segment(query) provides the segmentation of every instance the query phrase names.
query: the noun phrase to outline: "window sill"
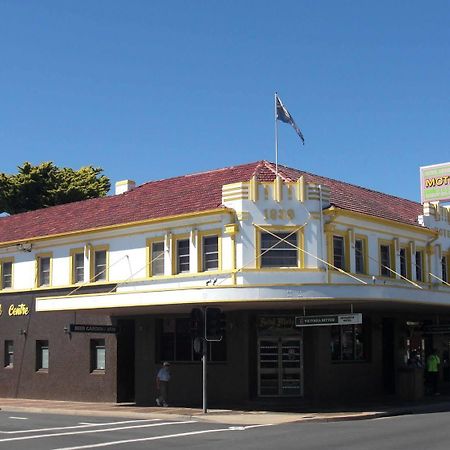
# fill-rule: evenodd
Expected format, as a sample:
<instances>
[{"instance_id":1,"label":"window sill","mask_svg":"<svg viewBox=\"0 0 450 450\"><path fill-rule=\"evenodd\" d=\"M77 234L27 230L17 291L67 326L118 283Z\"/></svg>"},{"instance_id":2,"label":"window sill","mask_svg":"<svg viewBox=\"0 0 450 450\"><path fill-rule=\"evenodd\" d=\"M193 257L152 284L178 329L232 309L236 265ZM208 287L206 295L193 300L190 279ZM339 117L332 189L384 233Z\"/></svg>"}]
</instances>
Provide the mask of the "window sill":
<instances>
[{"instance_id":1,"label":"window sill","mask_svg":"<svg viewBox=\"0 0 450 450\"><path fill-rule=\"evenodd\" d=\"M37 373L48 373L48 369L46 368L39 368L41 369L37 369L36 372Z\"/></svg>"},{"instance_id":2,"label":"window sill","mask_svg":"<svg viewBox=\"0 0 450 450\"><path fill-rule=\"evenodd\" d=\"M356 364L363 364L370 363L370 361L366 359L362 360L340 360L332 361L330 362L334 365L338 365L343 364L341 365Z\"/></svg>"},{"instance_id":3,"label":"window sill","mask_svg":"<svg viewBox=\"0 0 450 450\"><path fill-rule=\"evenodd\" d=\"M95 369L90 372L91 375L105 375L106 371L105 369Z\"/></svg>"}]
</instances>

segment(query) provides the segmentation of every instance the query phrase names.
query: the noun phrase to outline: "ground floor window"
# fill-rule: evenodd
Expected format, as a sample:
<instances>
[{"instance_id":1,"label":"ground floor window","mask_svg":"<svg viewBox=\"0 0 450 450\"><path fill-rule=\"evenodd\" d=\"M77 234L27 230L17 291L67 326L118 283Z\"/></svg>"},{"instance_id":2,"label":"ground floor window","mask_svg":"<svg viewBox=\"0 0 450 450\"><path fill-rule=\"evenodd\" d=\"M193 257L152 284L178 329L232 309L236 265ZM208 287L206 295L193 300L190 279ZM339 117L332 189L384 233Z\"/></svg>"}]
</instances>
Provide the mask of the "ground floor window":
<instances>
[{"instance_id":1,"label":"ground floor window","mask_svg":"<svg viewBox=\"0 0 450 450\"><path fill-rule=\"evenodd\" d=\"M201 352L197 352L201 347L196 343L191 331L191 322L190 318L170 318L168 319L161 319L157 321L156 334L157 332L156 340L159 352L157 352L159 361L168 361L189 362L201 360ZM207 353L208 361L226 361L226 351L227 347L226 340L226 333L224 333L222 340L218 342L208 342L207 347Z\"/></svg>"},{"instance_id":2,"label":"ground floor window","mask_svg":"<svg viewBox=\"0 0 450 450\"><path fill-rule=\"evenodd\" d=\"M14 345L12 340L5 340L4 355L4 367L13 367L14 353Z\"/></svg>"},{"instance_id":3,"label":"ground floor window","mask_svg":"<svg viewBox=\"0 0 450 450\"><path fill-rule=\"evenodd\" d=\"M368 345L368 333L366 329L361 323L357 325L331 326L331 343L330 341L332 361L337 362L349 361L365 361L369 358L367 357Z\"/></svg>"},{"instance_id":4,"label":"ground floor window","mask_svg":"<svg viewBox=\"0 0 450 450\"><path fill-rule=\"evenodd\" d=\"M40 340L36 341L36 369L37 371L41 370L45 371L48 370L49 366L49 345L47 340Z\"/></svg>"},{"instance_id":5,"label":"ground floor window","mask_svg":"<svg viewBox=\"0 0 450 450\"><path fill-rule=\"evenodd\" d=\"M105 371L106 363L106 354L105 339L91 339L90 343L91 367L91 372Z\"/></svg>"}]
</instances>

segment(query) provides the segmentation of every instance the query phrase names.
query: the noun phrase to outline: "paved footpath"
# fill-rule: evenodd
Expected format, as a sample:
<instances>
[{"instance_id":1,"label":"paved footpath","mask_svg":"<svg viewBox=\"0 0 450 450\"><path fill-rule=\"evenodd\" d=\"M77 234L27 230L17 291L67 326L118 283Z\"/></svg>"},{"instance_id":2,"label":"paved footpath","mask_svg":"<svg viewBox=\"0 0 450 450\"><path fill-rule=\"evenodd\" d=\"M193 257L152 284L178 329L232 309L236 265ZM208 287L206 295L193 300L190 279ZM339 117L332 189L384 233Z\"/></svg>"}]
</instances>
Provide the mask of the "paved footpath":
<instances>
[{"instance_id":1,"label":"paved footpath","mask_svg":"<svg viewBox=\"0 0 450 450\"><path fill-rule=\"evenodd\" d=\"M317 422L347 420L358 420L404 414L437 412L438 411L450 411L450 397L428 397L420 401L405 403L375 403L339 410L335 408L333 410L320 408L303 412L289 412L226 410L210 409L206 415L200 408L160 407L137 406L132 404L100 403L8 398L0 398L0 407L3 411L7 411L61 414L140 418L150 418L172 420L183 420L195 418L196 420L240 425L259 424L279 424L293 422Z\"/></svg>"}]
</instances>

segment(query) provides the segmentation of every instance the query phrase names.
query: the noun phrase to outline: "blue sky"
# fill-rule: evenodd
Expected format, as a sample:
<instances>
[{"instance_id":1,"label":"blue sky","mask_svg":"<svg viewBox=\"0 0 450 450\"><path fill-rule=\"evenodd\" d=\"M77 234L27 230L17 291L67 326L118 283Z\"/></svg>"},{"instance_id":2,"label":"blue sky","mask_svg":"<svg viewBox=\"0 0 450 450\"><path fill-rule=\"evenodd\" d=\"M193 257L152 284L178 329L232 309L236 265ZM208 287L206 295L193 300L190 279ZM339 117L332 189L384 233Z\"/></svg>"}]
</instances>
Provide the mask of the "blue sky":
<instances>
[{"instance_id":1,"label":"blue sky","mask_svg":"<svg viewBox=\"0 0 450 450\"><path fill-rule=\"evenodd\" d=\"M14 173L21 162L54 161L57 165L78 168L85 165L101 166L113 182L129 178L137 183L264 159L275 161L274 138L274 91L278 93L303 132L306 142L303 147L291 126L279 123L279 163L419 201L419 166L450 162L450 1L288 0L280 2L264 0L131 0L0 0L0 126L1 172Z\"/></svg>"}]
</instances>

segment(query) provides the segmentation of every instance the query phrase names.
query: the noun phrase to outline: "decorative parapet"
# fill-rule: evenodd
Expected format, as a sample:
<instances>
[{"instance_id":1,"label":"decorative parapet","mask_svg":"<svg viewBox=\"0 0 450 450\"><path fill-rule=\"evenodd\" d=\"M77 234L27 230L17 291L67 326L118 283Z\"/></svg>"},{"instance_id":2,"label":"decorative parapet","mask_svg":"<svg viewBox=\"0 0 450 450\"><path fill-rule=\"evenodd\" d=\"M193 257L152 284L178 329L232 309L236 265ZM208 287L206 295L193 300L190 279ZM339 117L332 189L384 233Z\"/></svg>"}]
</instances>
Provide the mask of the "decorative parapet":
<instances>
[{"instance_id":1,"label":"decorative parapet","mask_svg":"<svg viewBox=\"0 0 450 450\"><path fill-rule=\"evenodd\" d=\"M319 185L312 183L307 183L307 196L308 200L322 200L322 207L328 207L330 204L330 200L331 190L327 186Z\"/></svg>"},{"instance_id":2,"label":"decorative parapet","mask_svg":"<svg viewBox=\"0 0 450 450\"><path fill-rule=\"evenodd\" d=\"M239 182L241 183L235 183L222 186L222 200L224 204L232 201L239 200L245 200L249 199L249 183L245 183Z\"/></svg>"}]
</instances>

